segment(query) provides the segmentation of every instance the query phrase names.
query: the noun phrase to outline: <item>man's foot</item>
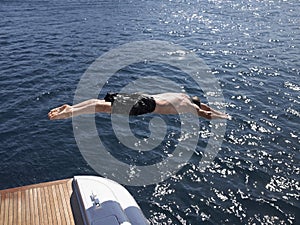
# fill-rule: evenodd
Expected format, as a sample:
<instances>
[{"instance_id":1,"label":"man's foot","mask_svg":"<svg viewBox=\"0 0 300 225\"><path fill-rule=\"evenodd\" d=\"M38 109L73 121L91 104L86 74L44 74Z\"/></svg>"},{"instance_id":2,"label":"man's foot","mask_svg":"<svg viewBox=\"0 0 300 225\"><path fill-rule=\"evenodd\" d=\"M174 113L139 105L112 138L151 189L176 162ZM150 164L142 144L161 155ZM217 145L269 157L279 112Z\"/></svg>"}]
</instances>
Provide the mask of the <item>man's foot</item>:
<instances>
[{"instance_id":1,"label":"man's foot","mask_svg":"<svg viewBox=\"0 0 300 225\"><path fill-rule=\"evenodd\" d=\"M51 110L48 114L49 119L52 120L61 119L65 119L71 117L72 117L72 106L70 106L66 104Z\"/></svg>"}]
</instances>

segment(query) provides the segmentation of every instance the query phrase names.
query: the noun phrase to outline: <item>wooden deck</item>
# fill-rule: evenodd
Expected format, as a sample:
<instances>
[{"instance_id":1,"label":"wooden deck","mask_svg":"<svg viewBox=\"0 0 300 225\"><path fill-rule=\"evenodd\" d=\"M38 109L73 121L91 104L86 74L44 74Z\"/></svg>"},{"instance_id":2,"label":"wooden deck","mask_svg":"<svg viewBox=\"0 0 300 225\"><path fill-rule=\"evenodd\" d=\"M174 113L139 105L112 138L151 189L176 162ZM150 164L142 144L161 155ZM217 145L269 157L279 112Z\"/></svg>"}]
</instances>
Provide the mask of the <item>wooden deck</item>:
<instances>
[{"instance_id":1,"label":"wooden deck","mask_svg":"<svg viewBox=\"0 0 300 225\"><path fill-rule=\"evenodd\" d=\"M0 225L72 225L76 225L73 215L73 206L71 206L71 197L73 192L72 185L72 179L67 179L58 181L44 183L5 190L0 190Z\"/></svg>"}]
</instances>

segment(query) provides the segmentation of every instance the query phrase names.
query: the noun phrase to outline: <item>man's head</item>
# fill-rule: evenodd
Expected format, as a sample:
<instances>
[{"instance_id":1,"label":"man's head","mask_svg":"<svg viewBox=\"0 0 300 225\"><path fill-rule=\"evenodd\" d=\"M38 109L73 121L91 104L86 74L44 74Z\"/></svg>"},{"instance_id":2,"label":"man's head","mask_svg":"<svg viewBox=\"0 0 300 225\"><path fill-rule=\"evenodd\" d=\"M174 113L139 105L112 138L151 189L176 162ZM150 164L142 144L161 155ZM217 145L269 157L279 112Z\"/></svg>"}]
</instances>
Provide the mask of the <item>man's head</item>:
<instances>
[{"instance_id":1,"label":"man's head","mask_svg":"<svg viewBox=\"0 0 300 225\"><path fill-rule=\"evenodd\" d=\"M200 101L199 97L195 96L192 97L192 102L198 106L201 107L200 105Z\"/></svg>"}]
</instances>

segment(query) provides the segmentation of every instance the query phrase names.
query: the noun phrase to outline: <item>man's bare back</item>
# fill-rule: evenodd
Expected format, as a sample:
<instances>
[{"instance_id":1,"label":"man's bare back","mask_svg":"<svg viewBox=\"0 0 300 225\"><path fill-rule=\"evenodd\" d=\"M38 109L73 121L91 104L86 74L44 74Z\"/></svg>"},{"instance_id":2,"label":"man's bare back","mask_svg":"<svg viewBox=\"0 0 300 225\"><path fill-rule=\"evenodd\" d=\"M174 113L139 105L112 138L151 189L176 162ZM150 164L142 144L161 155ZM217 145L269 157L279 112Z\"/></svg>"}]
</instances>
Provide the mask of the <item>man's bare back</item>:
<instances>
[{"instance_id":1,"label":"man's bare back","mask_svg":"<svg viewBox=\"0 0 300 225\"><path fill-rule=\"evenodd\" d=\"M155 108L151 113L164 114L171 114L192 113L204 118L209 119L229 119L228 115L218 111L211 108L205 104L199 102L199 105L195 104L189 96L183 93L161 93L163 94L149 95L155 102ZM105 113L112 113L112 103L104 100L95 99L91 99L72 106L66 104L59 107L51 110L48 115L51 120L59 119L63 119L84 114Z\"/></svg>"},{"instance_id":2,"label":"man's bare back","mask_svg":"<svg viewBox=\"0 0 300 225\"><path fill-rule=\"evenodd\" d=\"M191 101L190 97L187 95L183 93L161 93L163 94L152 95L152 96L155 100L156 104L156 108L154 112L160 114L171 114L186 113L191 112L195 110L195 107Z\"/></svg>"}]
</instances>

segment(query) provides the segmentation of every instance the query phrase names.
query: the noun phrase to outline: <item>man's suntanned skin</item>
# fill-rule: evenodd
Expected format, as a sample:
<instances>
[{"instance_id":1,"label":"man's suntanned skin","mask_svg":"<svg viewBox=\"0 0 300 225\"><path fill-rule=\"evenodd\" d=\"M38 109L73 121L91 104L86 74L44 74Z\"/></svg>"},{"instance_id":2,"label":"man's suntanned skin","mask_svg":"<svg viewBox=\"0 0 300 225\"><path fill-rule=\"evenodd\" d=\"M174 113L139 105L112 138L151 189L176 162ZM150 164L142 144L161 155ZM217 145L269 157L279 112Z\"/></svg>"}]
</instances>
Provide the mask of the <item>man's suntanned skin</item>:
<instances>
[{"instance_id":1,"label":"man's suntanned skin","mask_svg":"<svg viewBox=\"0 0 300 225\"><path fill-rule=\"evenodd\" d=\"M152 113L161 114L174 114L191 113L196 114L201 117L208 119L227 119L231 118L228 115L213 109L206 104L200 103L200 108L196 103L191 102L191 98L187 95L183 93L163 93L161 94L151 95L155 101L156 104L155 109ZM53 109L48 113L49 119L53 120L60 119L64 119L84 114L105 113L112 113L112 103L104 100L95 99L91 99L72 106L65 104L59 107Z\"/></svg>"}]
</instances>

